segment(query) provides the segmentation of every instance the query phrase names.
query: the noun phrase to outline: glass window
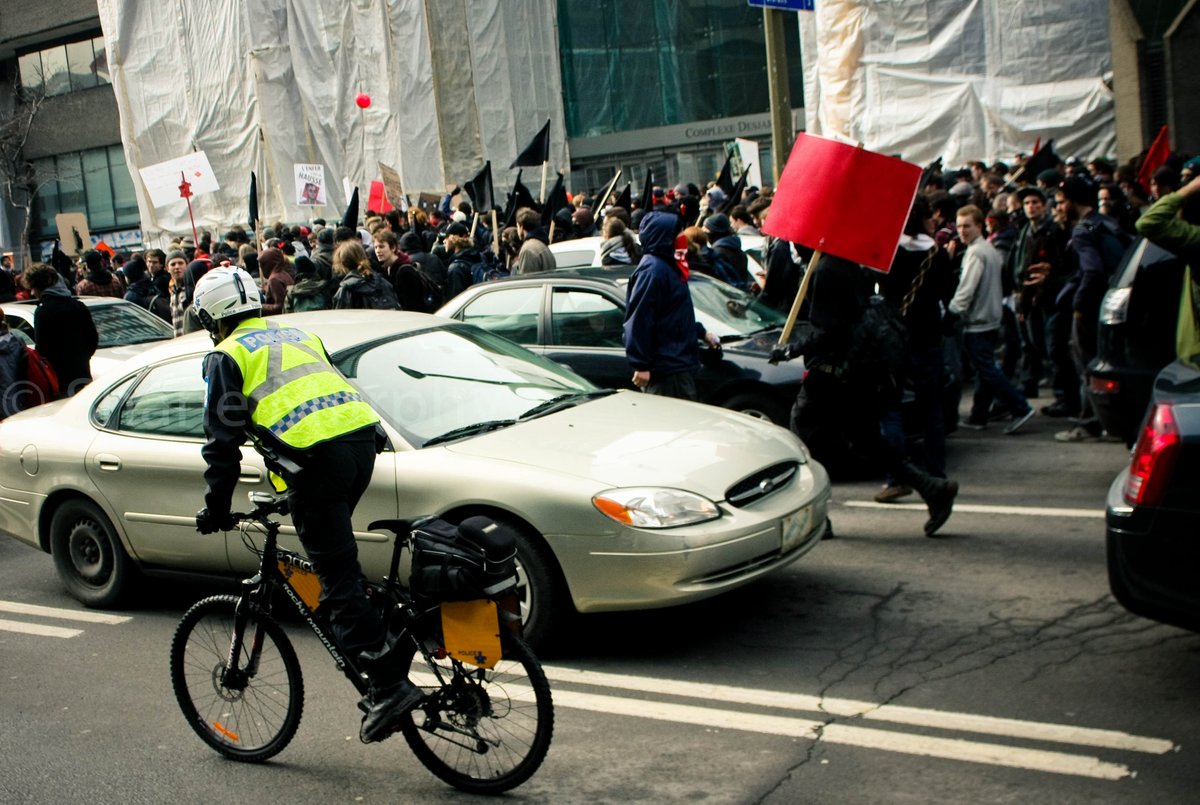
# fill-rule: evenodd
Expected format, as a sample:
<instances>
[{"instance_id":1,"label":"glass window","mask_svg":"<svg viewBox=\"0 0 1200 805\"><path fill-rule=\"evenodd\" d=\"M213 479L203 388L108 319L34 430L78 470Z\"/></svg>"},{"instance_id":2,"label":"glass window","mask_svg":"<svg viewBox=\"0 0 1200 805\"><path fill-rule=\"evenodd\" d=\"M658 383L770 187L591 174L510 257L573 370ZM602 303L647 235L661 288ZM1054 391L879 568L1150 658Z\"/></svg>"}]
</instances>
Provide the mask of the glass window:
<instances>
[{"instance_id":1,"label":"glass window","mask_svg":"<svg viewBox=\"0 0 1200 805\"><path fill-rule=\"evenodd\" d=\"M70 85L73 92L97 86L98 81L94 69L95 56L91 39L83 41L71 43L65 46L67 62L70 74Z\"/></svg>"},{"instance_id":2,"label":"glass window","mask_svg":"<svg viewBox=\"0 0 1200 805\"><path fill-rule=\"evenodd\" d=\"M30 91L38 91L43 85L41 58L40 53L32 53L19 57L19 63L20 79L22 87Z\"/></svg>"},{"instance_id":3,"label":"glass window","mask_svg":"<svg viewBox=\"0 0 1200 805\"><path fill-rule=\"evenodd\" d=\"M91 68L96 76L98 84L110 84L111 80L109 70L107 63L107 55L104 40L102 36L98 36L92 40L94 56L94 60Z\"/></svg>"},{"instance_id":4,"label":"glass window","mask_svg":"<svg viewBox=\"0 0 1200 805\"><path fill-rule=\"evenodd\" d=\"M689 283L696 319L708 331L720 337L742 338L783 326L786 321L786 315L762 303L747 293L725 283L693 275L693 279Z\"/></svg>"},{"instance_id":5,"label":"glass window","mask_svg":"<svg viewBox=\"0 0 1200 805\"><path fill-rule=\"evenodd\" d=\"M479 431L501 426L549 399L574 392L595 390L591 384L559 365L506 340L473 327L451 326L424 330L341 353L336 360L338 368L362 391L374 409L397 429L408 443L419 447L430 439L464 429L472 430L481 423L500 423L481 427Z\"/></svg>"},{"instance_id":6,"label":"glass window","mask_svg":"<svg viewBox=\"0 0 1200 805\"><path fill-rule=\"evenodd\" d=\"M53 178L56 174L56 165L54 157L32 160L36 179L40 189L35 197L32 212L35 230L40 237L56 237L57 229L54 218L61 210L58 199L58 182Z\"/></svg>"},{"instance_id":7,"label":"glass window","mask_svg":"<svg viewBox=\"0 0 1200 805\"><path fill-rule=\"evenodd\" d=\"M157 316L143 308L131 303L118 302L89 305L89 311L98 333L98 346L102 348L146 343L167 340L174 337L173 328Z\"/></svg>"},{"instance_id":8,"label":"glass window","mask_svg":"<svg viewBox=\"0 0 1200 805\"><path fill-rule=\"evenodd\" d=\"M92 414L93 423L101 427L108 427L113 414L125 393L137 376L134 375L119 383L101 396L94 406Z\"/></svg>"},{"instance_id":9,"label":"glass window","mask_svg":"<svg viewBox=\"0 0 1200 805\"><path fill-rule=\"evenodd\" d=\"M68 93L71 89L66 49L62 46L46 50L41 52L44 86L47 95L56 95Z\"/></svg>"},{"instance_id":10,"label":"glass window","mask_svg":"<svg viewBox=\"0 0 1200 805\"><path fill-rule=\"evenodd\" d=\"M110 176L115 204L116 222L117 226L140 226L140 217L137 205L137 200L131 175L126 165L122 147L118 145L114 145L107 148Z\"/></svg>"},{"instance_id":11,"label":"glass window","mask_svg":"<svg viewBox=\"0 0 1200 805\"><path fill-rule=\"evenodd\" d=\"M106 149L95 149L81 153L83 169L84 185L88 203L87 211L89 228L107 228L117 225Z\"/></svg>"},{"instance_id":12,"label":"glass window","mask_svg":"<svg viewBox=\"0 0 1200 805\"><path fill-rule=\"evenodd\" d=\"M520 344L537 344L538 322L544 288L536 286L487 291L471 301L463 310L463 320Z\"/></svg>"},{"instance_id":13,"label":"glass window","mask_svg":"<svg viewBox=\"0 0 1200 805\"><path fill-rule=\"evenodd\" d=\"M551 330L549 343L554 345L586 347L623 347L624 310L615 301L598 292L567 289L555 289L552 296Z\"/></svg>"},{"instance_id":14,"label":"glass window","mask_svg":"<svg viewBox=\"0 0 1200 805\"><path fill-rule=\"evenodd\" d=\"M193 357L155 367L146 374L123 405L118 415L116 426L119 430L147 434L196 438L203 438L203 417L205 389L199 358Z\"/></svg>"},{"instance_id":15,"label":"glass window","mask_svg":"<svg viewBox=\"0 0 1200 805\"><path fill-rule=\"evenodd\" d=\"M84 189L80 153L74 153L57 155L56 160L60 212L87 212L87 206L86 195Z\"/></svg>"}]
</instances>

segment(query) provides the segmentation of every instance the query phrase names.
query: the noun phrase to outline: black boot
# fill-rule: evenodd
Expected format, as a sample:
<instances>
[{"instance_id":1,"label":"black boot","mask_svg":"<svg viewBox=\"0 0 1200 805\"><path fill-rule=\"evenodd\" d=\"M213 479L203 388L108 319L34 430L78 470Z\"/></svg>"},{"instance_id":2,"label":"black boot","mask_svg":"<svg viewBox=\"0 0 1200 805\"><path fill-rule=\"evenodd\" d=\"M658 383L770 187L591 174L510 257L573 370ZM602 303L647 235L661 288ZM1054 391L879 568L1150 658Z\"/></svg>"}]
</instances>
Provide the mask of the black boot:
<instances>
[{"instance_id":1,"label":"black boot","mask_svg":"<svg viewBox=\"0 0 1200 805\"><path fill-rule=\"evenodd\" d=\"M360 730L360 739L364 744L385 739L395 731L401 719L421 702L423 695L422 691L410 682L398 667L390 645L377 652L365 652L360 656L361 664L369 679L369 690L365 699L366 711Z\"/></svg>"},{"instance_id":2,"label":"black boot","mask_svg":"<svg viewBox=\"0 0 1200 805\"><path fill-rule=\"evenodd\" d=\"M924 526L925 536L932 536L951 516L954 500L958 491L958 482L936 477L925 472L914 465L906 462L903 467L903 481L915 489L926 504L929 512L929 517Z\"/></svg>"}]
</instances>

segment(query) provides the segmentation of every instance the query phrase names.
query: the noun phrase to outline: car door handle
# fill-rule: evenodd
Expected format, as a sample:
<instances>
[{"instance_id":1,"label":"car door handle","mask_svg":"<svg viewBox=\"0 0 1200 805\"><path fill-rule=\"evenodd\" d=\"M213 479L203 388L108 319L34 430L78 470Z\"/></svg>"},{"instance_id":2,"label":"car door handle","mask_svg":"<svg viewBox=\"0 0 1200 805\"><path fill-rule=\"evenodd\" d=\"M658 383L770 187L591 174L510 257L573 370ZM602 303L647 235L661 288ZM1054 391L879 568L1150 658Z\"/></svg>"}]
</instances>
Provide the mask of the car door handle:
<instances>
[{"instance_id":1,"label":"car door handle","mask_svg":"<svg viewBox=\"0 0 1200 805\"><path fill-rule=\"evenodd\" d=\"M241 466L239 476L239 482L254 484L261 482L263 478L262 472L253 467Z\"/></svg>"},{"instance_id":2,"label":"car door handle","mask_svg":"<svg viewBox=\"0 0 1200 805\"><path fill-rule=\"evenodd\" d=\"M94 460L97 467L103 471L118 471L121 467L121 461L119 457L112 454L102 453L96 455Z\"/></svg>"}]
</instances>

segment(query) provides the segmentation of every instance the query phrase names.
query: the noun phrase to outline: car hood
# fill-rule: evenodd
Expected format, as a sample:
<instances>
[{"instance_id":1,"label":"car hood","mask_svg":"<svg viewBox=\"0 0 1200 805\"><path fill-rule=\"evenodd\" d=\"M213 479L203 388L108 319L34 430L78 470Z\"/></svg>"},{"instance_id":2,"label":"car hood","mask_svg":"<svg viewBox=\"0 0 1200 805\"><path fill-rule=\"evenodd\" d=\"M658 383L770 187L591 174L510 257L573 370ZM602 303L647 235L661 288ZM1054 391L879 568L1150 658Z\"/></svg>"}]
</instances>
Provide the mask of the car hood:
<instances>
[{"instance_id":1,"label":"car hood","mask_svg":"<svg viewBox=\"0 0 1200 805\"><path fill-rule=\"evenodd\" d=\"M112 371L122 368L130 359L164 343L162 340L142 343L101 348L94 353L90 361L90 367L93 378L100 377Z\"/></svg>"},{"instance_id":2,"label":"car hood","mask_svg":"<svg viewBox=\"0 0 1200 805\"><path fill-rule=\"evenodd\" d=\"M801 443L790 431L722 408L630 391L623 391L550 415L448 445L446 449L459 454L537 467L542 470L592 479L609 487L651 486L684 488L721 501L730 485L760 469L782 461L804 461Z\"/></svg>"}]
</instances>

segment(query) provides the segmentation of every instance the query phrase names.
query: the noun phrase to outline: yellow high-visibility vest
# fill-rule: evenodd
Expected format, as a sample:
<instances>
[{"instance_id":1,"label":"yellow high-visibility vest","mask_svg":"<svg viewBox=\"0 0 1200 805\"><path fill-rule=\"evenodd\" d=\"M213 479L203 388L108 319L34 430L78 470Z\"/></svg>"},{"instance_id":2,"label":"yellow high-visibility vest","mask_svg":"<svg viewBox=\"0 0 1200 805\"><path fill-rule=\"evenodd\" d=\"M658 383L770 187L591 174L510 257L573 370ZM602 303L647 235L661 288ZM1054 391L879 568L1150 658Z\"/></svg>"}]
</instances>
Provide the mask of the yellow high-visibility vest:
<instances>
[{"instance_id":1,"label":"yellow high-visibility vest","mask_svg":"<svg viewBox=\"0 0 1200 805\"><path fill-rule=\"evenodd\" d=\"M316 336L294 327L283 327L258 316L241 322L232 334L215 347L237 361L243 376L243 392L249 402L249 412L252 423L290 447L301 450L377 423L380 418L352 385L327 361L322 344Z\"/></svg>"}]
</instances>

